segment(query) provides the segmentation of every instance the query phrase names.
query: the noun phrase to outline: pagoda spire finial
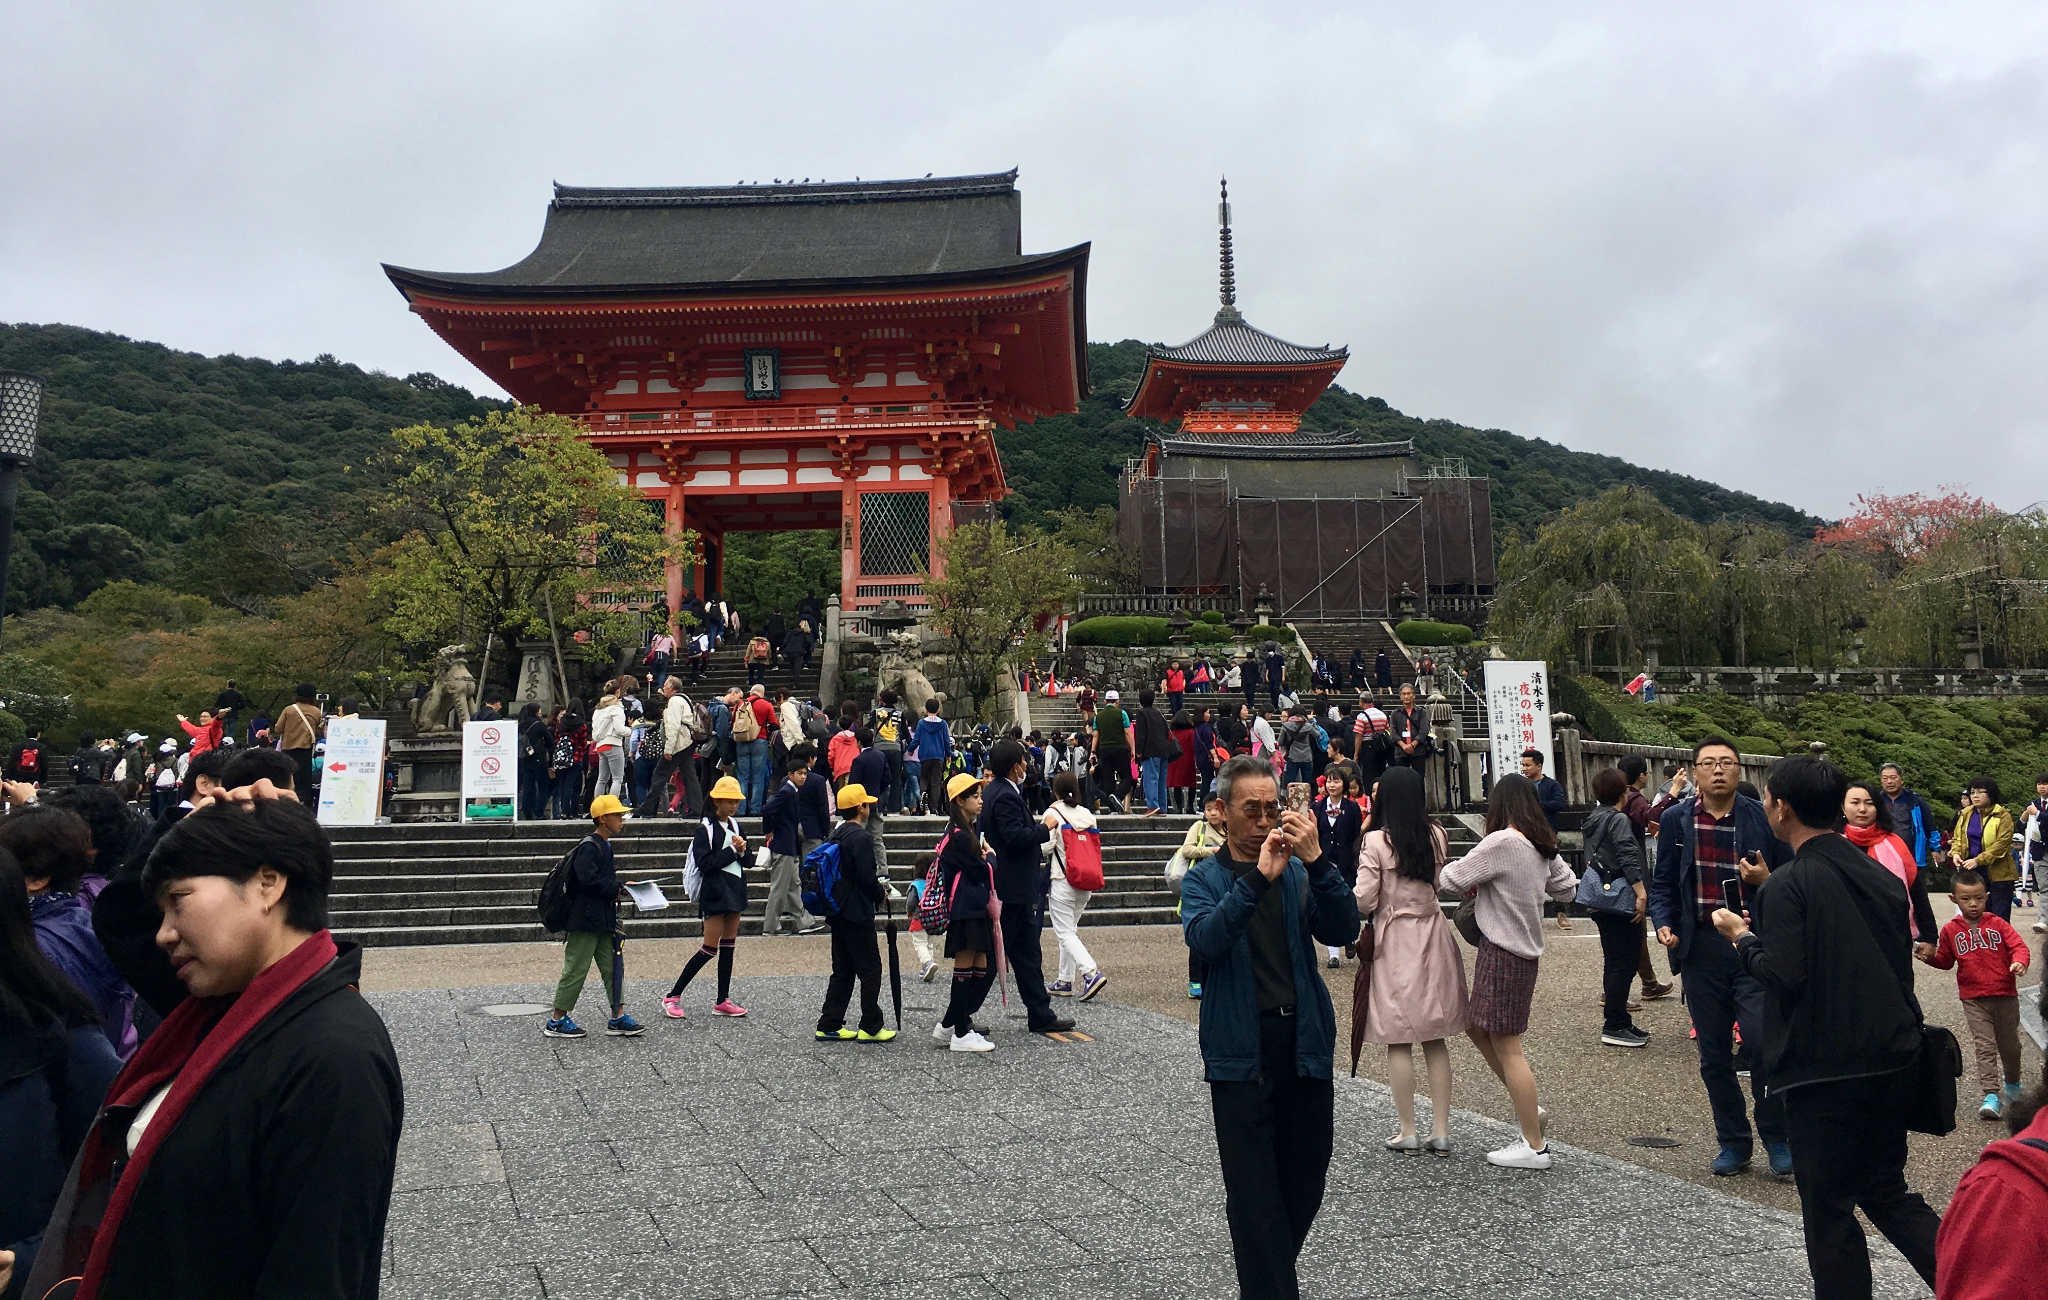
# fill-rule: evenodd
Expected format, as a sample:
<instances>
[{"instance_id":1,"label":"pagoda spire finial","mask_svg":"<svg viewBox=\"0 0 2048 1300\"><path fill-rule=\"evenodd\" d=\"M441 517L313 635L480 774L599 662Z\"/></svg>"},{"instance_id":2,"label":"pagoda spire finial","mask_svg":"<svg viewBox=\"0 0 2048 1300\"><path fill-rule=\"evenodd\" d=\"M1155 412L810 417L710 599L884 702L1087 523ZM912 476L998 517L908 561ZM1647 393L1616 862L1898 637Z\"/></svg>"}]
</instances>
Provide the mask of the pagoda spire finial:
<instances>
[{"instance_id":1,"label":"pagoda spire finial","mask_svg":"<svg viewBox=\"0 0 2048 1300\"><path fill-rule=\"evenodd\" d=\"M1216 318L1217 324L1242 321L1236 306L1236 291L1231 229L1231 211L1228 198L1227 177L1221 179L1219 210L1220 290L1221 306Z\"/></svg>"}]
</instances>

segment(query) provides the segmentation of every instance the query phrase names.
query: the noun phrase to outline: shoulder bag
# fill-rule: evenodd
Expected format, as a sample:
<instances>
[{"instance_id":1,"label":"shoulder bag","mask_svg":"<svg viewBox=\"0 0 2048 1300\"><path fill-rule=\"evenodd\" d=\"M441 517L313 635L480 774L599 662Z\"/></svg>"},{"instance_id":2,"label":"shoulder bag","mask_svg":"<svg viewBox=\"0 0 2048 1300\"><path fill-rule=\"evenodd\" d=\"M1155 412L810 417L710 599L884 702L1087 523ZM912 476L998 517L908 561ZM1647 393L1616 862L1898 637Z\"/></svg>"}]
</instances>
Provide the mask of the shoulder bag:
<instances>
[{"instance_id":1,"label":"shoulder bag","mask_svg":"<svg viewBox=\"0 0 2048 1300\"><path fill-rule=\"evenodd\" d=\"M1933 1136L1945 1136L1956 1129L1957 1081L1962 1074L1963 1058L1959 1042L1953 1032L1943 1026L1928 1024L1916 999L1902 987L1900 995L1919 1026L1919 1047L1912 1061L1901 1072L1907 1094L1903 1108L1905 1127L1911 1131ZM1882 949L1883 940L1860 907L1856 912L1872 942Z\"/></svg>"}]
</instances>

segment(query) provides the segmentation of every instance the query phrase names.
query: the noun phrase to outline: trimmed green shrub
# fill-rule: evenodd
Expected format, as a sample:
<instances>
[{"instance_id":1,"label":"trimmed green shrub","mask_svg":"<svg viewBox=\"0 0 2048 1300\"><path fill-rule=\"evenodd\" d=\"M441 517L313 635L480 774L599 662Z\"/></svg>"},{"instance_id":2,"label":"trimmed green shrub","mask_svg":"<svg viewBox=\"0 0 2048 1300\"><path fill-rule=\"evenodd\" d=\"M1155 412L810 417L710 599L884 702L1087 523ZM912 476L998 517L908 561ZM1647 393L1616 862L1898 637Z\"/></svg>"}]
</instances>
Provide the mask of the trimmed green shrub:
<instances>
[{"instance_id":1,"label":"trimmed green shrub","mask_svg":"<svg viewBox=\"0 0 2048 1300\"><path fill-rule=\"evenodd\" d=\"M1470 627L1462 624L1420 620L1404 620L1395 627L1396 636L1405 644L1411 646L1460 646L1468 644L1473 640L1474 633Z\"/></svg>"},{"instance_id":2,"label":"trimmed green shrub","mask_svg":"<svg viewBox=\"0 0 2048 1300\"><path fill-rule=\"evenodd\" d=\"M1191 641L1198 644L1218 644L1228 642L1231 638L1232 634L1229 628L1215 623L1207 622L1196 622L1190 626L1188 634Z\"/></svg>"},{"instance_id":3,"label":"trimmed green shrub","mask_svg":"<svg viewBox=\"0 0 2048 1300\"><path fill-rule=\"evenodd\" d=\"M1203 611L1199 617L1199 622L1220 625L1225 624L1227 620L1222 611L1212 609Z\"/></svg>"},{"instance_id":4,"label":"trimmed green shrub","mask_svg":"<svg viewBox=\"0 0 2048 1300\"><path fill-rule=\"evenodd\" d=\"M1086 619L1072 625L1068 630L1068 644L1112 647L1157 646L1168 644L1168 620L1161 617L1126 615L1105 615Z\"/></svg>"},{"instance_id":5,"label":"trimmed green shrub","mask_svg":"<svg viewBox=\"0 0 2048 1300\"><path fill-rule=\"evenodd\" d=\"M1296 652L1294 646L1295 636L1292 630L1284 626L1261 623L1252 626L1247 632L1247 639L1256 646L1267 640L1273 640L1281 643L1283 649L1288 649L1292 653Z\"/></svg>"}]
</instances>

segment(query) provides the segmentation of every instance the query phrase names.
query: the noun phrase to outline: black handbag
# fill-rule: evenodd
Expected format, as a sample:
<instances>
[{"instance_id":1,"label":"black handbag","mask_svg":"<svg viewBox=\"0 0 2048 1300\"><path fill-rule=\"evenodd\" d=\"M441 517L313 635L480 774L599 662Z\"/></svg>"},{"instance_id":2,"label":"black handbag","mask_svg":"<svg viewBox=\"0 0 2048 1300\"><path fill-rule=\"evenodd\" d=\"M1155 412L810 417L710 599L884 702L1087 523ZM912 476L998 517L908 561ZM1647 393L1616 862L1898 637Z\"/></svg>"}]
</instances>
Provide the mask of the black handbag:
<instances>
[{"instance_id":1,"label":"black handbag","mask_svg":"<svg viewBox=\"0 0 2048 1300\"><path fill-rule=\"evenodd\" d=\"M1956 1130L1957 1082L1963 1067L1962 1053L1956 1036L1945 1027L1922 1023L1919 1050L1908 1072L1908 1094L1905 1117L1906 1127L1911 1131L1934 1136L1944 1136Z\"/></svg>"},{"instance_id":2,"label":"black handbag","mask_svg":"<svg viewBox=\"0 0 2048 1300\"><path fill-rule=\"evenodd\" d=\"M1944 1136L1956 1130L1957 1082L1962 1073L1963 1059L1958 1040L1948 1028L1926 1023L1922 1009L1908 985L1901 989L1902 999L1919 1026L1919 1045L1912 1062L1901 1071L1908 1093L1903 1110L1906 1129L1931 1136ZM1860 909L1858 915L1873 943L1882 945L1883 939Z\"/></svg>"},{"instance_id":3,"label":"black handbag","mask_svg":"<svg viewBox=\"0 0 2048 1300\"><path fill-rule=\"evenodd\" d=\"M1468 944L1476 949L1481 946L1483 935L1476 919L1476 904L1474 899L1468 898L1461 902L1452 915L1452 924L1459 934Z\"/></svg>"}]
</instances>

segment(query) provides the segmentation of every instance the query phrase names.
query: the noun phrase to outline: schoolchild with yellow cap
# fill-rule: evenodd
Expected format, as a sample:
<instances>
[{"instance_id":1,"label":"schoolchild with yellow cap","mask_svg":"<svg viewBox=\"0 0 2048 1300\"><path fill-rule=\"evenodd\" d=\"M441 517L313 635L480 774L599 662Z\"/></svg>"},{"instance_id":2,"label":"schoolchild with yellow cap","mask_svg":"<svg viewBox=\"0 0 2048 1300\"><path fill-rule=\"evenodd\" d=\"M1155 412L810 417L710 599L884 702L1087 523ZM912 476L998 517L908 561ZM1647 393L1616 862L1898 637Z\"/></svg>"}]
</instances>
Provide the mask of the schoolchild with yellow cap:
<instances>
[{"instance_id":1,"label":"schoolchild with yellow cap","mask_svg":"<svg viewBox=\"0 0 2048 1300\"><path fill-rule=\"evenodd\" d=\"M850 782L837 793L837 806L842 819L830 838L838 847L838 881L824 915L831 935L831 974L814 1037L821 1042L883 1043L894 1039L897 1031L886 1027L880 1002L881 962L874 926L874 910L885 898L877 872L875 844L866 824L878 800L862 784ZM858 1031L845 1027L845 1017L856 978L861 992L861 1019Z\"/></svg>"},{"instance_id":2,"label":"schoolchild with yellow cap","mask_svg":"<svg viewBox=\"0 0 2048 1300\"><path fill-rule=\"evenodd\" d=\"M644 1027L624 1009L621 963L615 960L614 938L618 933L618 887L611 841L621 830L627 814L626 805L612 794L595 797L590 806L593 830L571 853L568 875L571 902L564 942L564 967L543 1032L549 1038L583 1038L587 1034L571 1017L591 965L596 965L608 996L611 1014L606 1027L607 1035L629 1037L644 1034Z\"/></svg>"},{"instance_id":3,"label":"schoolchild with yellow cap","mask_svg":"<svg viewBox=\"0 0 2048 1300\"><path fill-rule=\"evenodd\" d=\"M748 1011L731 999L730 990L740 921L748 900L743 868L747 846L735 820L746 795L740 783L731 774L720 778L706 796L711 809L694 833L688 859L701 882L696 899L704 927L699 950L691 956L662 1002L665 1016L678 1020L686 1018L682 997L692 978L715 957L717 961L717 999L712 1008L714 1016L744 1017Z\"/></svg>"}]
</instances>

